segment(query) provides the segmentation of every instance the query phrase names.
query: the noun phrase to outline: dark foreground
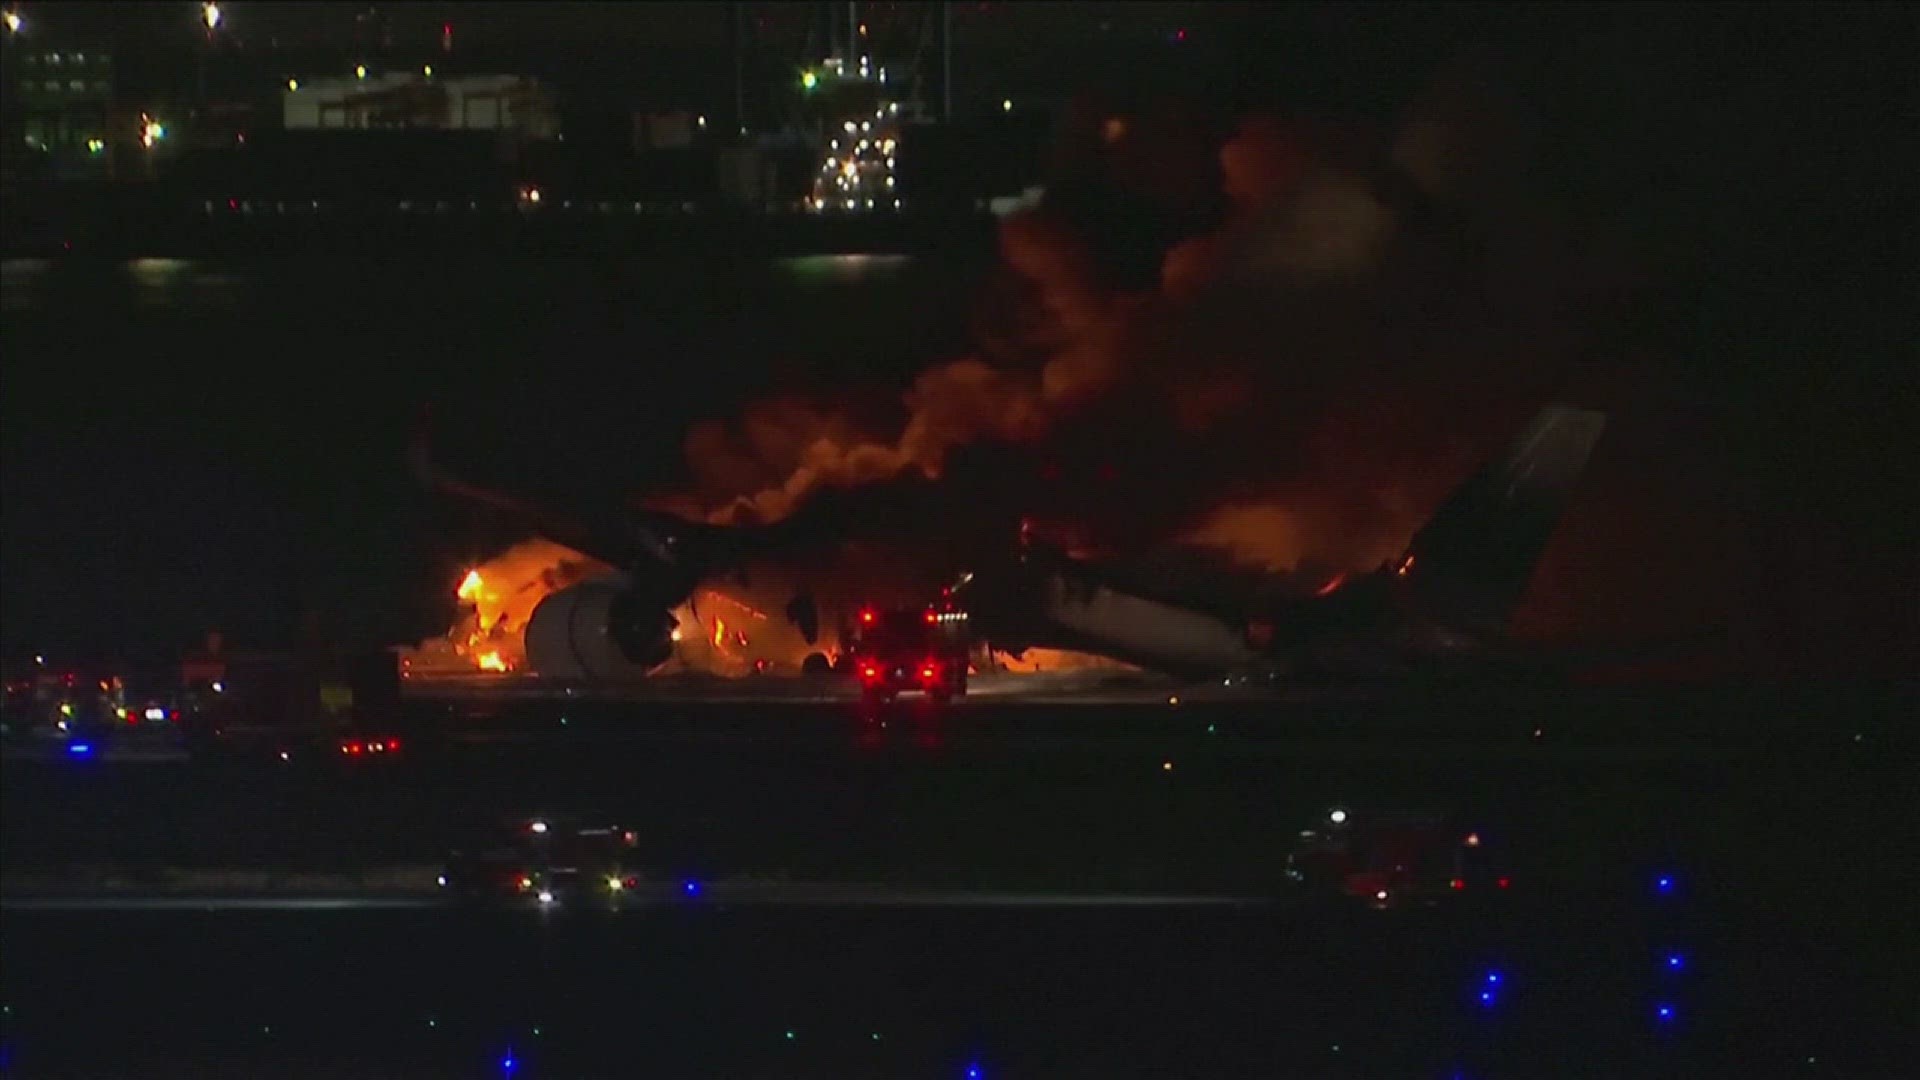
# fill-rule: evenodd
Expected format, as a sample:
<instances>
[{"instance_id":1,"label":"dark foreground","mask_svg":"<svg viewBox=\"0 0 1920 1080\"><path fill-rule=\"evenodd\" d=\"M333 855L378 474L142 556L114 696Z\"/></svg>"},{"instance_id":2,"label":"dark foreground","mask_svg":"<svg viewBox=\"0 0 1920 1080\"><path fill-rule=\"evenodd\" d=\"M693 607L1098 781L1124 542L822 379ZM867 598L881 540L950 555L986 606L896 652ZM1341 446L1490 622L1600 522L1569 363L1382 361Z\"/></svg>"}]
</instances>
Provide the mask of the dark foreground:
<instances>
[{"instance_id":1,"label":"dark foreground","mask_svg":"<svg viewBox=\"0 0 1920 1080\"><path fill-rule=\"evenodd\" d=\"M0 914L8 1075L883 1076L1410 1076L1903 1075L1916 995L1909 885L1915 758L1888 725L1898 701L1832 697L1812 725L1739 702L1744 729L1697 702L1536 698L1363 708L1337 723L1311 703L1139 709L992 708L888 714L886 726L826 708L672 709L612 718L524 716L481 745L448 744L390 768L10 765L3 784L7 873L112 864L133 880L171 866L332 869L428 864L453 822L504 808L594 807L640 826L655 880L700 882L694 895L668 888L619 912L461 911L424 901L151 904L129 895L93 905L11 894ZM1330 805L1444 808L1496 821L1514 849L1516 888L1501 904L1372 912L1307 905L1276 878L1290 834ZM781 877L881 884L836 892L751 884ZM1435 737L1446 710L1470 707L1456 740Z\"/></svg>"}]
</instances>

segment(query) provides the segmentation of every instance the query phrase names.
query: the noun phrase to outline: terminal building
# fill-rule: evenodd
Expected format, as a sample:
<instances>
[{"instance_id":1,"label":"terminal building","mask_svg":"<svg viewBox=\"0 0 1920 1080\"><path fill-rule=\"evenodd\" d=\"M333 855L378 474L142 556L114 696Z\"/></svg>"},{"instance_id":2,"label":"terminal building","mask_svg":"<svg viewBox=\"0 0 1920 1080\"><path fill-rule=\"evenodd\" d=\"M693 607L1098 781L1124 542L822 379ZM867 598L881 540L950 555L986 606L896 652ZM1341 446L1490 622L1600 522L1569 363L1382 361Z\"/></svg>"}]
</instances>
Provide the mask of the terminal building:
<instances>
[{"instance_id":1,"label":"terminal building","mask_svg":"<svg viewBox=\"0 0 1920 1080\"><path fill-rule=\"evenodd\" d=\"M477 75L435 79L429 65L418 71L365 74L364 66L357 77L309 83L290 79L282 96L283 125L288 130L414 129L497 132L525 139L551 139L561 132L555 97L532 79L513 75Z\"/></svg>"}]
</instances>

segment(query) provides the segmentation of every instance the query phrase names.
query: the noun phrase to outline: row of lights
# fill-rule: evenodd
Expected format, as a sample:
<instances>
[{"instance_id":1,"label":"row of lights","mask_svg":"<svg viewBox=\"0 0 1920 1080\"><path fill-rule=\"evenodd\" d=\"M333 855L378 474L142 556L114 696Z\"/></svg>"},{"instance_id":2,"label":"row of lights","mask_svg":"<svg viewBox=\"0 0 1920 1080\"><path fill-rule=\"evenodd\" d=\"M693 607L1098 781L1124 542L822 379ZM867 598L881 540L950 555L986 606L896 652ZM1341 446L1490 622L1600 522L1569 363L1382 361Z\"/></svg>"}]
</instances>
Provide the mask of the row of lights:
<instances>
[{"instance_id":1,"label":"row of lights","mask_svg":"<svg viewBox=\"0 0 1920 1080\"><path fill-rule=\"evenodd\" d=\"M200 14L201 20L209 34L213 33L223 21L224 13L219 4L209 0L201 5ZM0 18L4 20L5 27L10 36L22 33L26 27L26 20L16 9L7 9Z\"/></svg>"},{"instance_id":2,"label":"row of lights","mask_svg":"<svg viewBox=\"0 0 1920 1080\"><path fill-rule=\"evenodd\" d=\"M369 70L365 64L355 64L354 73L356 80L364 81L368 76ZM301 85L299 79L291 76L286 83L287 91L292 92L299 92ZM429 79L434 78L435 72L433 64L424 64L421 69L422 76Z\"/></svg>"}]
</instances>

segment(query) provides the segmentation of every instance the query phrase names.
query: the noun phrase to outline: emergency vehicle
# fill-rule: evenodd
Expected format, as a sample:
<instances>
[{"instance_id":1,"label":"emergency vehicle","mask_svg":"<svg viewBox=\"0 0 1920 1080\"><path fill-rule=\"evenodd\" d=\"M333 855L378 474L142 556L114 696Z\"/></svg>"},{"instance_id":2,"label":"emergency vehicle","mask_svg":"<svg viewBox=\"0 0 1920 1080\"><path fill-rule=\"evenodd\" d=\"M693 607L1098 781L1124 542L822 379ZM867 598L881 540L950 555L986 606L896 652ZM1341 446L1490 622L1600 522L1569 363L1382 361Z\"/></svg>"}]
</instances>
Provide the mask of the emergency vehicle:
<instances>
[{"instance_id":1,"label":"emergency vehicle","mask_svg":"<svg viewBox=\"0 0 1920 1080\"><path fill-rule=\"evenodd\" d=\"M850 643L851 669L868 704L886 703L903 692L919 692L936 702L944 702L965 694L968 680L969 650L966 612L948 607L934 607L884 610L868 607L859 611Z\"/></svg>"}]
</instances>

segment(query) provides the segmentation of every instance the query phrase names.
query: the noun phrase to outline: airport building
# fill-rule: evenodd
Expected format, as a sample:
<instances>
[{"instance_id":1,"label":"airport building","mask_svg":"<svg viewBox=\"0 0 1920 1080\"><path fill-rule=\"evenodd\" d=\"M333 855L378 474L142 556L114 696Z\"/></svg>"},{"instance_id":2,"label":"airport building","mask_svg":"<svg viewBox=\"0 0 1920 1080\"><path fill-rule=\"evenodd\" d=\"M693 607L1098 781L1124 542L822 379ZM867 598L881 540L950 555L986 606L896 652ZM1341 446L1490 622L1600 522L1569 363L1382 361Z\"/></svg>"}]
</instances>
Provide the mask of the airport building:
<instances>
[{"instance_id":1,"label":"airport building","mask_svg":"<svg viewBox=\"0 0 1920 1080\"><path fill-rule=\"evenodd\" d=\"M0 99L5 101L5 137L10 157L17 153L41 156L64 167L94 165L104 167L116 117L114 105L114 59L111 51L96 47L50 47L8 49L5 84L0 90Z\"/></svg>"},{"instance_id":2,"label":"airport building","mask_svg":"<svg viewBox=\"0 0 1920 1080\"><path fill-rule=\"evenodd\" d=\"M354 77L310 83L290 78L282 94L283 125L288 131L331 130L415 129L499 132L530 139L552 139L561 132L555 97L532 79L511 75L477 75L436 79L429 64L417 71L372 73L360 65Z\"/></svg>"}]
</instances>

